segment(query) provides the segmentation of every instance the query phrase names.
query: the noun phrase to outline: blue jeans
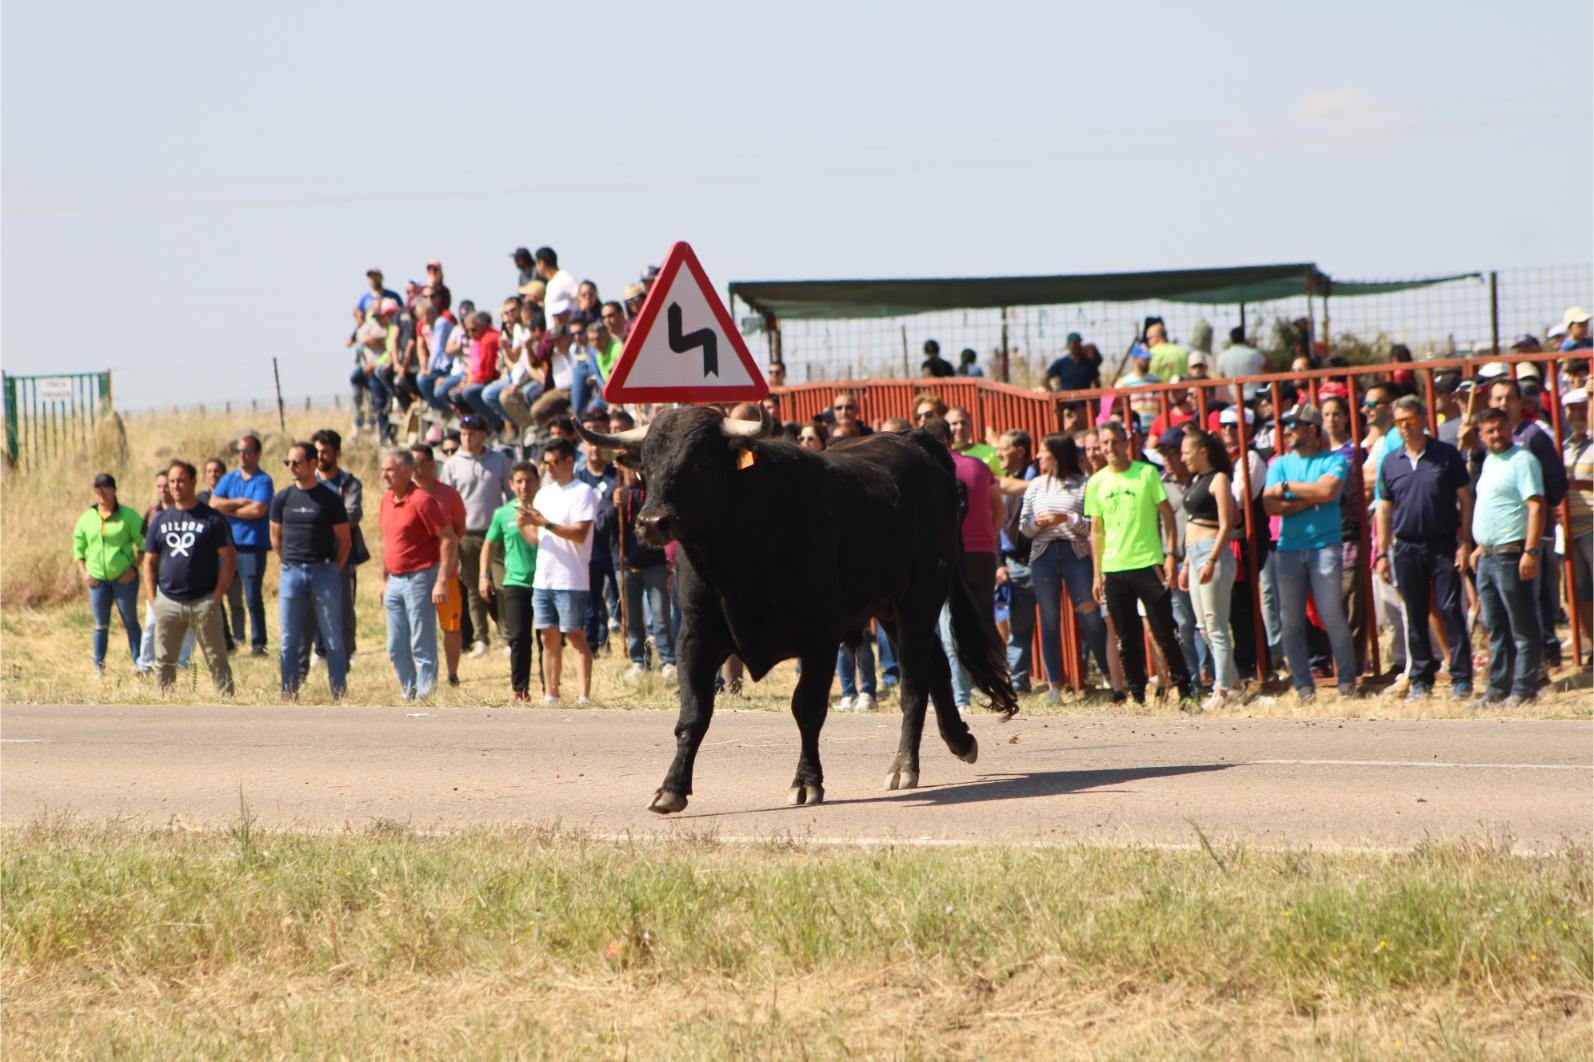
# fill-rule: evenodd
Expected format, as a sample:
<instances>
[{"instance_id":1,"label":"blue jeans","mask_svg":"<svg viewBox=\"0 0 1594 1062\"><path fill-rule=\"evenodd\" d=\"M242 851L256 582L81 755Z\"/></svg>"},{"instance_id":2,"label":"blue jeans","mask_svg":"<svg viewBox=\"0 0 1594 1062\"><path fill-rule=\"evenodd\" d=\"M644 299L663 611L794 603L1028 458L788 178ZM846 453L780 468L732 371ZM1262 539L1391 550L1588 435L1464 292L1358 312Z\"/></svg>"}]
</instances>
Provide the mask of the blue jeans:
<instances>
[{"instance_id":1,"label":"blue jeans","mask_svg":"<svg viewBox=\"0 0 1594 1062\"><path fill-rule=\"evenodd\" d=\"M900 670L894 646L883 624L877 624L875 634L876 650L881 676L881 684L886 690L894 687L900 682Z\"/></svg>"},{"instance_id":2,"label":"blue jeans","mask_svg":"<svg viewBox=\"0 0 1594 1062\"><path fill-rule=\"evenodd\" d=\"M500 395L511 383L508 377L503 377L485 386L482 392L482 399L486 406L493 414L500 426L506 421L511 419L500 401Z\"/></svg>"},{"instance_id":3,"label":"blue jeans","mask_svg":"<svg viewBox=\"0 0 1594 1062\"><path fill-rule=\"evenodd\" d=\"M669 621L668 567L661 564L641 569L627 569L622 580L625 604L627 649L630 660L638 666L647 666L647 635L651 633L658 653L660 666L675 664L674 642Z\"/></svg>"},{"instance_id":4,"label":"blue jeans","mask_svg":"<svg viewBox=\"0 0 1594 1062\"><path fill-rule=\"evenodd\" d=\"M135 663L135 669L141 673L154 670L156 658L155 633L155 620L153 611L146 601L145 612L145 620L141 635L141 647ZM177 665L184 668L188 667L195 642L195 632L191 629L182 644Z\"/></svg>"},{"instance_id":5,"label":"blue jeans","mask_svg":"<svg viewBox=\"0 0 1594 1062\"><path fill-rule=\"evenodd\" d=\"M571 416L578 419L587 408L589 404L602 405L603 401L598 388L598 379L587 358L578 358L574 363L571 390Z\"/></svg>"},{"instance_id":6,"label":"blue jeans","mask_svg":"<svg viewBox=\"0 0 1594 1062\"><path fill-rule=\"evenodd\" d=\"M266 644L266 618L263 594L263 580L267 565L268 551L260 547L240 547L236 549L237 561L236 577L241 581L249 624L251 649L263 650ZM244 615L232 616L234 642L241 644L244 636Z\"/></svg>"},{"instance_id":7,"label":"blue jeans","mask_svg":"<svg viewBox=\"0 0 1594 1062\"><path fill-rule=\"evenodd\" d=\"M124 584L116 581L101 581L88 590L94 627L92 642L94 667L103 667L107 652L112 608L113 604L120 616L128 641L131 658L136 665L139 659L142 641L142 633L137 614L137 601L140 588L140 580L136 578Z\"/></svg>"},{"instance_id":8,"label":"blue jeans","mask_svg":"<svg viewBox=\"0 0 1594 1062\"><path fill-rule=\"evenodd\" d=\"M1337 542L1331 545L1313 549L1276 551L1270 561L1274 566L1282 641L1293 684L1297 690L1315 690L1306 635L1307 617L1307 595L1309 591L1332 648L1339 688L1343 691L1353 687L1357 679L1354 648L1341 594L1342 546Z\"/></svg>"},{"instance_id":9,"label":"blue jeans","mask_svg":"<svg viewBox=\"0 0 1594 1062\"><path fill-rule=\"evenodd\" d=\"M875 665L872 640L865 635L855 651L844 644L838 647L837 668L843 697L851 698L861 693L874 697L876 692Z\"/></svg>"},{"instance_id":10,"label":"blue jeans","mask_svg":"<svg viewBox=\"0 0 1594 1062\"><path fill-rule=\"evenodd\" d=\"M307 564L285 563L280 566L279 617L281 629L280 670L282 692L289 696L296 694L299 685L301 644L307 639L310 615L314 613L317 630L323 642L330 689L335 699L346 691L347 667L347 651L343 644L343 619L342 610L343 578L334 562Z\"/></svg>"},{"instance_id":11,"label":"blue jeans","mask_svg":"<svg viewBox=\"0 0 1594 1062\"><path fill-rule=\"evenodd\" d=\"M431 406L445 415L455 411L448 393L464 379L464 373L446 374L438 373L429 377L423 376L420 382L422 392Z\"/></svg>"},{"instance_id":12,"label":"blue jeans","mask_svg":"<svg viewBox=\"0 0 1594 1062\"><path fill-rule=\"evenodd\" d=\"M1036 602L1031 571L1026 564L1013 557L1005 561L1011 593L1009 612L1009 634L1007 642L1007 664L1016 691L1023 692L1030 688L1032 665L1031 655L1035 622Z\"/></svg>"},{"instance_id":13,"label":"blue jeans","mask_svg":"<svg viewBox=\"0 0 1594 1062\"><path fill-rule=\"evenodd\" d=\"M1076 556L1071 545L1064 541L1054 541L1031 559L1030 573L1040 617L1043 666L1049 683L1060 686L1064 681L1061 646L1061 616L1062 588L1066 585L1081 632L1103 678L1109 676L1106 626L1100 607L1093 607L1088 611L1081 611L1081 605L1094 604L1092 558Z\"/></svg>"},{"instance_id":14,"label":"blue jeans","mask_svg":"<svg viewBox=\"0 0 1594 1062\"><path fill-rule=\"evenodd\" d=\"M1275 559L1277 550L1269 551L1261 569L1258 588L1266 643L1271 658L1270 667L1276 667L1284 654L1282 643L1282 628L1277 587L1277 563Z\"/></svg>"},{"instance_id":15,"label":"blue jeans","mask_svg":"<svg viewBox=\"0 0 1594 1062\"><path fill-rule=\"evenodd\" d=\"M1477 590L1488 635L1491 655L1488 693L1489 699L1499 699L1511 695L1532 698L1535 694L1543 653L1541 622L1536 580L1525 582L1519 576L1520 551L1480 557L1477 575Z\"/></svg>"},{"instance_id":16,"label":"blue jeans","mask_svg":"<svg viewBox=\"0 0 1594 1062\"><path fill-rule=\"evenodd\" d=\"M485 397L485 391L493 384L476 384L465 387L462 398L469 408L483 417L487 422L492 431L499 431L502 427L502 419L489 406Z\"/></svg>"},{"instance_id":17,"label":"blue jeans","mask_svg":"<svg viewBox=\"0 0 1594 1062\"><path fill-rule=\"evenodd\" d=\"M1186 548L1190 569L1190 598L1195 607L1195 616L1210 652L1215 688L1233 690L1238 684L1230 618L1237 564L1232 550L1215 537L1192 543ZM1217 558L1211 582L1200 584L1200 570L1215 550Z\"/></svg>"},{"instance_id":18,"label":"blue jeans","mask_svg":"<svg viewBox=\"0 0 1594 1062\"><path fill-rule=\"evenodd\" d=\"M938 622L938 633L951 670L951 680L956 706L961 710L967 708L972 702L972 682L959 661L951 628L950 609L949 605L943 605Z\"/></svg>"},{"instance_id":19,"label":"blue jeans","mask_svg":"<svg viewBox=\"0 0 1594 1062\"><path fill-rule=\"evenodd\" d=\"M437 676L437 612L431 598L438 574L438 565L414 572L388 576L384 596L388 633L387 646L403 699L428 696L435 688Z\"/></svg>"}]
</instances>

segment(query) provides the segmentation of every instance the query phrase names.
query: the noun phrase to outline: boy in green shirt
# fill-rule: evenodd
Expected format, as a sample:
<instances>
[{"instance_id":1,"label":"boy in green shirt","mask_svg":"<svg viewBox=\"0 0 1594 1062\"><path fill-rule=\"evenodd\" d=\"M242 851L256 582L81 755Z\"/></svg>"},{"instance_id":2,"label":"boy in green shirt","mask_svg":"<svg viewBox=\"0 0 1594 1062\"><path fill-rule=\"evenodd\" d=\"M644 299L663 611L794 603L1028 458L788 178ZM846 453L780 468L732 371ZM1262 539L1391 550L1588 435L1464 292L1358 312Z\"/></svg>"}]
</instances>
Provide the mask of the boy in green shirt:
<instances>
[{"instance_id":1,"label":"boy in green shirt","mask_svg":"<svg viewBox=\"0 0 1594 1062\"><path fill-rule=\"evenodd\" d=\"M490 548L495 544L502 548L504 557L504 573L500 606L505 634L509 645L511 678L515 702L529 702L530 655L532 628L532 589L538 550L536 542L523 537L516 517L521 506L530 506L540 485L538 470L532 462L522 461L512 466L510 484L516 500L505 504L495 511L485 538ZM489 565L483 563L479 589L484 599L490 596Z\"/></svg>"}]
</instances>

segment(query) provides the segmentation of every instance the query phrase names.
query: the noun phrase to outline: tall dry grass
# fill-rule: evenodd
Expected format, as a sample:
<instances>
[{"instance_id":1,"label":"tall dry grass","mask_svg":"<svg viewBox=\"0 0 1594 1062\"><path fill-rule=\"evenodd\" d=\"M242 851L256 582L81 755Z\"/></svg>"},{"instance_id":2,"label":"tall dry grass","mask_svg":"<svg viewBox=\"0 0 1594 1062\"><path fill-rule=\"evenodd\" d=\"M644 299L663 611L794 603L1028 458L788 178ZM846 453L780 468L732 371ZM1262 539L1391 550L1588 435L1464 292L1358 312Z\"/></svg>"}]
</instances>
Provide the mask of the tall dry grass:
<instances>
[{"instance_id":1,"label":"tall dry grass","mask_svg":"<svg viewBox=\"0 0 1594 1062\"><path fill-rule=\"evenodd\" d=\"M142 512L154 501L153 476L176 457L200 466L210 457L222 457L232 469L231 442L250 431L263 441L262 467L280 484L285 481L286 447L326 426L345 434L344 463L368 483L376 484L376 450L371 435L350 438L348 414L325 407L288 413L285 432L278 426L275 412L228 415L200 410L120 414L127 445L123 451L115 428L98 431L93 444L6 471L0 481L0 606L7 609L65 603L81 596L82 586L71 557L71 532L78 515L95 502L91 482L98 472L111 472L118 480L120 501Z\"/></svg>"}]
</instances>

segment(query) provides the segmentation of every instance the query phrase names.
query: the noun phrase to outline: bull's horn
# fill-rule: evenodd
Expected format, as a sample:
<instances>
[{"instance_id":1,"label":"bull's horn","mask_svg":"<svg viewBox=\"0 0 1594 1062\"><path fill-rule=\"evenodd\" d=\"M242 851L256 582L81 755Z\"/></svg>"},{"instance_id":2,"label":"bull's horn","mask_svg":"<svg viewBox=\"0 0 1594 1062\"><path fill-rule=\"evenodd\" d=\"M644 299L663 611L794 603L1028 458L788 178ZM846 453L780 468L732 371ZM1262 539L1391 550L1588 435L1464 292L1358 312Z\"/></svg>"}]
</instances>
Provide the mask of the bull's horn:
<instances>
[{"instance_id":1,"label":"bull's horn","mask_svg":"<svg viewBox=\"0 0 1594 1062\"><path fill-rule=\"evenodd\" d=\"M587 444L604 449L629 451L634 453L639 451L648 430L648 426L639 426L617 433L597 433L589 430L577 419L575 425L578 434Z\"/></svg>"},{"instance_id":2,"label":"bull's horn","mask_svg":"<svg viewBox=\"0 0 1594 1062\"><path fill-rule=\"evenodd\" d=\"M760 403L757 407L760 420L754 421L725 418L721 424L723 435L729 439L746 438L750 439L762 437L769 434L773 426L773 421L766 407Z\"/></svg>"}]
</instances>

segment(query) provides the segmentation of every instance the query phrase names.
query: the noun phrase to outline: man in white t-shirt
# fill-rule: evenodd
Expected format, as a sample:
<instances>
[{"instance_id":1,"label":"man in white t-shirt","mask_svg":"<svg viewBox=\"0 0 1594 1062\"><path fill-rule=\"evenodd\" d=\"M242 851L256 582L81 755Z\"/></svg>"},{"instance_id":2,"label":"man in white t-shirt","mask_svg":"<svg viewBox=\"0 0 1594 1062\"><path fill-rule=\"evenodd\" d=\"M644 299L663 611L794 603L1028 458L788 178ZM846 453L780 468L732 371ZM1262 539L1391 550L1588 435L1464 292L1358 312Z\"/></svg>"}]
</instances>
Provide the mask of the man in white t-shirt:
<instances>
[{"instance_id":1,"label":"man in white t-shirt","mask_svg":"<svg viewBox=\"0 0 1594 1062\"><path fill-rule=\"evenodd\" d=\"M557 313L556 304L563 303L569 308L573 308L576 303L580 285L570 273L560 268L557 254L552 247L543 246L535 251L535 269L537 276L545 282L545 304L550 315Z\"/></svg>"},{"instance_id":2,"label":"man in white t-shirt","mask_svg":"<svg viewBox=\"0 0 1594 1062\"><path fill-rule=\"evenodd\" d=\"M558 703L562 665L561 633L575 654L580 693L577 704L589 702L593 656L584 632L589 592L589 568L598 498L590 486L575 477L576 450L566 439L553 439L543 446L544 484L533 499L531 511L522 510L517 520L523 534L537 534L538 550L533 586L533 619L542 641L545 702Z\"/></svg>"}]
</instances>

